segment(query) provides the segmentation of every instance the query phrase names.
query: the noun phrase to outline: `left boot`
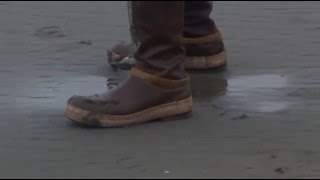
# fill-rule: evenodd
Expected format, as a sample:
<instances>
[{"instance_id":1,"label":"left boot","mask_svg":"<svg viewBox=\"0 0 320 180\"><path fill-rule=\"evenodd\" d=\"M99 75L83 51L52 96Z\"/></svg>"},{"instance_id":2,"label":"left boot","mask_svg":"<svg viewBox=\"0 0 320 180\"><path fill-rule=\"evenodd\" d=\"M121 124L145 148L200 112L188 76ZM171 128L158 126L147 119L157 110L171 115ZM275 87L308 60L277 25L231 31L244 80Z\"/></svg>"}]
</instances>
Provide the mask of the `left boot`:
<instances>
[{"instance_id":1,"label":"left boot","mask_svg":"<svg viewBox=\"0 0 320 180\"><path fill-rule=\"evenodd\" d=\"M112 128L113 127L122 127L142 123L161 118L187 113L192 110L192 100L190 86L188 77L180 80L175 80L163 78L136 69L134 67L129 77L117 87L101 94L97 94L90 96L74 96L69 99L67 104L66 115L69 119L79 124L88 126Z\"/></svg>"},{"instance_id":2,"label":"left boot","mask_svg":"<svg viewBox=\"0 0 320 180\"><path fill-rule=\"evenodd\" d=\"M185 49L179 44L179 39L182 35L183 29L183 10L184 5L182 1L133 1L132 9L133 15L133 22L136 28L137 36L140 44L134 56L136 61L129 77L117 87L105 93L88 96L74 96L69 99L66 112L66 116L73 121L77 122L84 125L104 127L119 127L142 123L156 119L187 113L192 110L192 99L188 76L185 71L182 64L185 58Z\"/></svg>"}]
</instances>

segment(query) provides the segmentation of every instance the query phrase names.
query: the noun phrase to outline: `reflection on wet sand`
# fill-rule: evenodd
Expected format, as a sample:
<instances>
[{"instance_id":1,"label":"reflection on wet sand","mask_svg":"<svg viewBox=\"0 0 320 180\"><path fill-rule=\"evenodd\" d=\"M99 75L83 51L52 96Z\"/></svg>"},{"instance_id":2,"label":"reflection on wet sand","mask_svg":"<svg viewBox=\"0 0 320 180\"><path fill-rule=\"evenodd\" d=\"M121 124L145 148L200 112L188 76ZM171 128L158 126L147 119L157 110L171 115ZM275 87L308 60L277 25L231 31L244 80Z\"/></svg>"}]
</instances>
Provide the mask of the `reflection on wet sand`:
<instances>
[{"instance_id":1,"label":"reflection on wet sand","mask_svg":"<svg viewBox=\"0 0 320 180\"><path fill-rule=\"evenodd\" d=\"M225 95L227 88L228 84L226 78L220 77L211 71L206 71L201 73L199 72L194 72L190 73L191 88L193 97L195 102L210 102L216 98L216 97Z\"/></svg>"}]
</instances>

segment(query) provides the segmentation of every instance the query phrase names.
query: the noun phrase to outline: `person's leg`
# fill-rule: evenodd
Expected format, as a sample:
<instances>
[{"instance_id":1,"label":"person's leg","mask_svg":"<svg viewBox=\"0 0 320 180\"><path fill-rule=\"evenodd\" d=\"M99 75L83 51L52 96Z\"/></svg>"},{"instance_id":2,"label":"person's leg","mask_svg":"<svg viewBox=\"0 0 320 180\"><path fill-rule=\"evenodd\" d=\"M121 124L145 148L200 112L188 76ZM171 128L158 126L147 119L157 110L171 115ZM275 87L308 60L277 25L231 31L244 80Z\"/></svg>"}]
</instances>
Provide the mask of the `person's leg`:
<instances>
[{"instance_id":1,"label":"person's leg","mask_svg":"<svg viewBox=\"0 0 320 180\"><path fill-rule=\"evenodd\" d=\"M212 11L212 2L210 1L185 1L185 10L184 19L185 17L184 26L184 37L191 38L197 38L207 36L218 32L218 30L216 26L214 21L210 18L210 15Z\"/></svg>"},{"instance_id":2,"label":"person's leg","mask_svg":"<svg viewBox=\"0 0 320 180\"><path fill-rule=\"evenodd\" d=\"M212 2L208 1L185 1L185 12L184 19L185 17L184 30L184 38L182 38L181 43L185 46L186 50L187 59L184 64L186 69L204 69L220 67L226 64L226 54L224 50L224 46L221 35L213 20L209 17L212 10ZM128 55L132 49L132 45L122 44L117 44L108 51L108 59L110 64L117 64L114 62L120 62L134 64L129 60ZM136 36L134 31L130 31L133 38ZM134 29L134 25L130 27Z\"/></svg>"},{"instance_id":3,"label":"person's leg","mask_svg":"<svg viewBox=\"0 0 320 180\"><path fill-rule=\"evenodd\" d=\"M186 49L186 56L188 57L185 62L185 68L192 69L205 69L219 67L226 64L226 55L224 46L222 38L220 33L214 21L210 17L212 10L212 1L185 1L185 12L184 35L183 42Z\"/></svg>"},{"instance_id":4,"label":"person's leg","mask_svg":"<svg viewBox=\"0 0 320 180\"><path fill-rule=\"evenodd\" d=\"M92 96L74 96L68 101L68 105L66 113L68 118L79 123L87 125L96 125L104 127L116 127L129 125L148 121L159 118L190 112L192 109L192 99L189 84L189 78L185 72L182 64L185 58L185 52L179 41L182 35L183 29L184 2L180 1L132 1L133 22L139 44L135 57L136 63L129 77L117 87L106 93Z\"/></svg>"},{"instance_id":5,"label":"person's leg","mask_svg":"<svg viewBox=\"0 0 320 180\"><path fill-rule=\"evenodd\" d=\"M135 28L135 34L139 44L134 56L135 60L135 67L144 71L163 77L168 78L180 79L188 76L185 72L182 64L185 59L185 51L179 42L179 40L182 36L184 19L183 20L184 10L184 3L182 2L159 1L147 2L136 2L132 1L132 22Z\"/></svg>"}]
</instances>

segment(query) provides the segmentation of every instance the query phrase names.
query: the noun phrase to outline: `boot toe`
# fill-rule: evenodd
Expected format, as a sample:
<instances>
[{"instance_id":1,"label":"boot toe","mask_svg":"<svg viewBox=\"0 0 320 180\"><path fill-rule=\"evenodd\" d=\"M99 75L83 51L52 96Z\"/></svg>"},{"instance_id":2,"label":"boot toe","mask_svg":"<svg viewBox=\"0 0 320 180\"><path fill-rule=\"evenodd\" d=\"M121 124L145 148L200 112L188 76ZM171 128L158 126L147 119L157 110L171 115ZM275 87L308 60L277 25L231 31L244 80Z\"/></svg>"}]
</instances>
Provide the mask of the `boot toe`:
<instances>
[{"instance_id":1,"label":"boot toe","mask_svg":"<svg viewBox=\"0 0 320 180\"><path fill-rule=\"evenodd\" d=\"M94 103L93 102L93 101L89 99L89 98L85 96L80 96L76 95L74 96L73 96L68 100L67 104L77 108L80 108L86 110L90 110L90 107L86 105Z\"/></svg>"}]
</instances>

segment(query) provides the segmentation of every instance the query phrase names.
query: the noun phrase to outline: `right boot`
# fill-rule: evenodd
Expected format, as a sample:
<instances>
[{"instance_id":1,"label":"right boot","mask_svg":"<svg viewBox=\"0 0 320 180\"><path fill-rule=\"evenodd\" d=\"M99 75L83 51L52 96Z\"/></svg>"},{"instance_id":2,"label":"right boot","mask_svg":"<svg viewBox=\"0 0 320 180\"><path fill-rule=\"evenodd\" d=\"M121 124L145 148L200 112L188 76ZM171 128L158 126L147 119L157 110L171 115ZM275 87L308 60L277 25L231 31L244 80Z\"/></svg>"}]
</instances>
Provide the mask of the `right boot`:
<instances>
[{"instance_id":1,"label":"right boot","mask_svg":"<svg viewBox=\"0 0 320 180\"><path fill-rule=\"evenodd\" d=\"M225 49L221 33L219 30L218 32L199 38L182 38L180 41L186 49L186 58L184 62L184 68L190 70L195 69L199 70L212 69L217 69L223 67L227 65L227 53ZM115 45L107 51L107 59L109 64L114 67L120 66L127 67L133 66L135 61L133 56L130 55L134 49L134 44L121 42L121 43Z\"/></svg>"},{"instance_id":2,"label":"right boot","mask_svg":"<svg viewBox=\"0 0 320 180\"><path fill-rule=\"evenodd\" d=\"M184 61L184 65L185 69L211 69L223 67L227 64L227 53L226 53L221 33L216 26L215 22L210 18L210 14L212 10L212 2L208 1L185 1L184 18L184 36L180 39L180 43L185 47L186 51L186 60ZM114 45L107 53L108 61L112 66L123 65L130 65L134 64L134 57L129 55L134 51L134 44L128 44L122 43ZM135 31L131 31L131 35L134 40L135 35ZM134 30L134 25L130 27Z\"/></svg>"},{"instance_id":3,"label":"right boot","mask_svg":"<svg viewBox=\"0 0 320 180\"><path fill-rule=\"evenodd\" d=\"M185 1L185 12L184 35L181 42L186 49L186 59L184 65L186 69L212 69L222 67L227 64L227 56L224 45L221 33L218 29L214 21L210 17L212 10L212 1Z\"/></svg>"},{"instance_id":4,"label":"right boot","mask_svg":"<svg viewBox=\"0 0 320 180\"><path fill-rule=\"evenodd\" d=\"M66 115L69 119L82 125L104 127L121 127L145 122L161 118L187 113L192 110L192 97L189 82L189 78L185 72L182 64L185 58L185 53L184 48L180 45L179 40L182 34L183 26L183 12L184 4L180 1L132 1L133 22L136 28L137 36L139 44L135 57L136 62L128 78L117 87L104 93L90 96L74 96L69 99L67 104Z\"/></svg>"}]
</instances>

